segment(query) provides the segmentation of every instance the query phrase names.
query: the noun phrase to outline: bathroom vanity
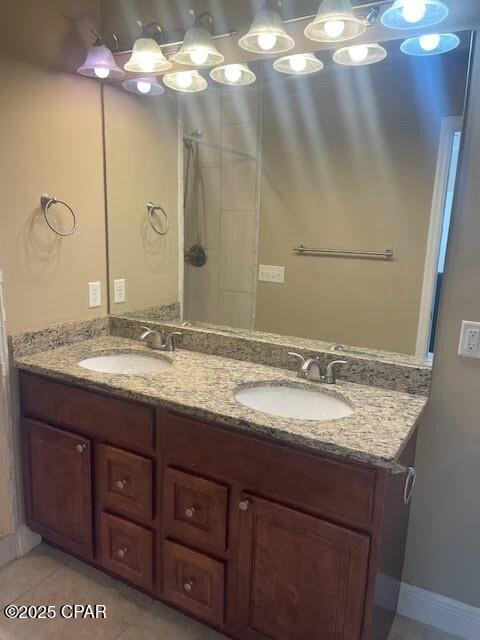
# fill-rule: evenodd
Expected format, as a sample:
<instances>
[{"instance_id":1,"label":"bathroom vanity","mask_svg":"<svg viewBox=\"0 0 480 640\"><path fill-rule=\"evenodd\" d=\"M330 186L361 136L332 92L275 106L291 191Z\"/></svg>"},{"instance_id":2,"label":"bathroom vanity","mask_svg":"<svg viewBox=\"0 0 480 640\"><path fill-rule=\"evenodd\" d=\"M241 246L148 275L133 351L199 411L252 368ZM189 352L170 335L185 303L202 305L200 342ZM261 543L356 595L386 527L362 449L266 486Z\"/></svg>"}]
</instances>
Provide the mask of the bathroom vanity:
<instances>
[{"instance_id":1,"label":"bathroom vanity","mask_svg":"<svg viewBox=\"0 0 480 640\"><path fill-rule=\"evenodd\" d=\"M338 421L321 422L278 419L241 407L232 397L231 389L258 381L299 385L293 372L181 350L169 356L171 369L151 376L124 376L83 371L77 364L85 355L129 350L146 353L130 339L106 337L16 359L20 374L25 499L29 526L50 542L238 640L364 640L375 638L386 640L398 597L409 509L404 500L407 467L413 464L416 423L427 398L340 381L334 392L348 399L354 410L351 416ZM316 383L301 383L311 389Z\"/></svg>"}]
</instances>

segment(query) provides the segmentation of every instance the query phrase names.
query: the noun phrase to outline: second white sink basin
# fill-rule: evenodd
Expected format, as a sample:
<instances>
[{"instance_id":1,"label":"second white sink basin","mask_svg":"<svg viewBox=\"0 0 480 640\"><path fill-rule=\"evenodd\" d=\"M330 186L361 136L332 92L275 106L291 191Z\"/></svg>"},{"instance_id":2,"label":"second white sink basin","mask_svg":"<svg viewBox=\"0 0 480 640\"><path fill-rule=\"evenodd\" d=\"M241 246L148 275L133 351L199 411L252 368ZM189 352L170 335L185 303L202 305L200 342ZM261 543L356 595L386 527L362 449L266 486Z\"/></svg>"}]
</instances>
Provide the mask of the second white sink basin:
<instances>
[{"instance_id":1,"label":"second white sink basin","mask_svg":"<svg viewBox=\"0 0 480 640\"><path fill-rule=\"evenodd\" d=\"M264 385L255 387L239 389L235 394L235 399L240 403L254 410L278 417L295 419L321 421L343 418L353 413L352 407L344 400L321 391L279 385L271 386Z\"/></svg>"},{"instance_id":2,"label":"second white sink basin","mask_svg":"<svg viewBox=\"0 0 480 640\"><path fill-rule=\"evenodd\" d=\"M148 374L157 373L165 370L171 367L171 362L164 358L158 358L146 355L131 353L119 353L92 357L78 362L79 366L92 371L105 373L131 375L140 374Z\"/></svg>"}]
</instances>

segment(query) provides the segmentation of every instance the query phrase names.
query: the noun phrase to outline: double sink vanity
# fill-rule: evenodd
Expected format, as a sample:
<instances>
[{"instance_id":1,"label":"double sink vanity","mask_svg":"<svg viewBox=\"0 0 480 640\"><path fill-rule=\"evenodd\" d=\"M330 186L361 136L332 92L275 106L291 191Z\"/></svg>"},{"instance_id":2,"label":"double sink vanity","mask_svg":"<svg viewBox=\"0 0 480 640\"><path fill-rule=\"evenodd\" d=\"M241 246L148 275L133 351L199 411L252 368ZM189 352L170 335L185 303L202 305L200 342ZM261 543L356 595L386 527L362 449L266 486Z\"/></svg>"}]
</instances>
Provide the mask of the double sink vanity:
<instances>
[{"instance_id":1,"label":"double sink vanity","mask_svg":"<svg viewBox=\"0 0 480 640\"><path fill-rule=\"evenodd\" d=\"M131 319L112 319L14 336L11 343L19 377L26 511L29 526L49 542L238 640L386 640L398 598L411 494L417 421L427 401L423 389L429 374L427 365L406 358L342 353L343 364L330 368L330 378L322 378L326 365L339 357L321 342L316 352L304 340L227 334L220 331L158 323L159 332L180 332L177 350L154 350L141 341L142 324Z\"/></svg>"}]
</instances>

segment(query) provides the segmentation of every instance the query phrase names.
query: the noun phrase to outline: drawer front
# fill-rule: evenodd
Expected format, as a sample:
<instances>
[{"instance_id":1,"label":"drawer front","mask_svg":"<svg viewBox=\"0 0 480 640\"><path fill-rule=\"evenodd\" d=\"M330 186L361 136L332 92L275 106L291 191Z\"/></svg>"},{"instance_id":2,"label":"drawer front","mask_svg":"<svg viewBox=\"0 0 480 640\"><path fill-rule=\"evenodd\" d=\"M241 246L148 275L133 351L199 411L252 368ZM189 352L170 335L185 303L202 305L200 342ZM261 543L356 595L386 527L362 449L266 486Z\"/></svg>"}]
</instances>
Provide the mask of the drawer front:
<instances>
[{"instance_id":1,"label":"drawer front","mask_svg":"<svg viewBox=\"0 0 480 640\"><path fill-rule=\"evenodd\" d=\"M99 445L97 452L97 483L98 495L104 506L119 510L129 515L136 516L143 519L152 519L153 498L152 494L153 462L141 456L106 445Z\"/></svg>"},{"instance_id":2,"label":"drawer front","mask_svg":"<svg viewBox=\"0 0 480 640\"><path fill-rule=\"evenodd\" d=\"M373 523L376 477L375 470L364 465L333 460L327 457L293 449L240 433L234 433L232 429L209 424L176 414L158 411L157 416L159 431L162 435L162 454L165 465L182 467L192 472L215 478L226 483L237 482L254 492L261 492L264 496L300 507L317 514L336 519L348 525L370 527Z\"/></svg>"},{"instance_id":3,"label":"drawer front","mask_svg":"<svg viewBox=\"0 0 480 640\"><path fill-rule=\"evenodd\" d=\"M153 533L137 525L107 513L101 513L101 549L100 560L104 568L151 592L153 583Z\"/></svg>"},{"instance_id":4,"label":"drawer front","mask_svg":"<svg viewBox=\"0 0 480 640\"><path fill-rule=\"evenodd\" d=\"M168 467L165 471L165 487L164 506L166 533L183 541L190 542L199 547L224 553L226 546L227 513L228 493L227 488L214 482L186 473Z\"/></svg>"},{"instance_id":5,"label":"drawer front","mask_svg":"<svg viewBox=\"0 0 480 640\"><path fill-rule=\"evenodd\" d=\"M219 626L223 625L224 615L224 564L177 544L167 541L164 544L164 582L165 598L172 603L213 624Z\"/></svg>"},{"instance_id":6,"label":"drawer front","mask_svg":"<svg viewBox=\"0 0 480 640\"><path fill-rule=\"evenodd\" d=\"M142 452L151 452L154 448L154 411L150 407L116 398L105 396L95 392L54 382L31 374L21 373L20 380L21 405L24 415L33 416L54 424L73 428L79 433L83 433Z\"/></svg>"}]
</instances>

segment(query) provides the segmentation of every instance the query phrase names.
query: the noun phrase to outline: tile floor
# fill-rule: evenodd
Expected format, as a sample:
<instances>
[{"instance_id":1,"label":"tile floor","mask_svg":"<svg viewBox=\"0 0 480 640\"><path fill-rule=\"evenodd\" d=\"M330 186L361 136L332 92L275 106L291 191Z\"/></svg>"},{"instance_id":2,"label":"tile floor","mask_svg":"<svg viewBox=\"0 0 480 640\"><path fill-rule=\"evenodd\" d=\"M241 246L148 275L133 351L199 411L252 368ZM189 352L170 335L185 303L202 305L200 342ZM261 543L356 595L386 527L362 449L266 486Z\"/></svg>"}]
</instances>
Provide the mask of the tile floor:
<instances>
[{"instance_id":1,"label":"tile floor","mask_svg":"<svg viewBox=\"0 0 480 640\"><path fill-rule=\"evenodd\" d=\"M82 563L46 545L41 545L24 557L0 568L0 640L89 640L226 640L223 636L163 605ZM107 620L8 620L3 614L4 607L9 603L19 604L51 604L78 603L104 604L107 608ZM456 640L454 637L399 617L395 624L390 640Z\"/></svg>"}]
</instances>

